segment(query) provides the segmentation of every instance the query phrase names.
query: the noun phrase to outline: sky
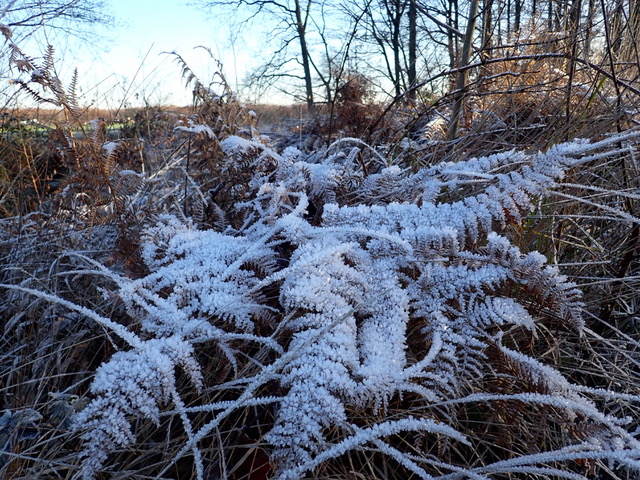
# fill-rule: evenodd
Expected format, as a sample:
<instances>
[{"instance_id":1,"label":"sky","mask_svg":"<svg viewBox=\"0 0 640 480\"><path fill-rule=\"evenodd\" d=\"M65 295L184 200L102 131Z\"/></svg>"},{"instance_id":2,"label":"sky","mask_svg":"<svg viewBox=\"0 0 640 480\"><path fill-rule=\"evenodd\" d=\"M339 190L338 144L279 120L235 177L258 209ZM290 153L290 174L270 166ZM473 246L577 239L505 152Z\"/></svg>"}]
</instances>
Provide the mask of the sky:
<instances>
[{"instance_id":1,"label":"sky","mask_svg":"<svg viewBox=\"0 0 640 480\"><path fill-rule=\"evenodd\" d=\"M78 46L75 42L65 43L69 39L55 38L51 40L59 53L57 62L59 75L67 85L74 68L78 69L81 101L83 105L91 104L97 107L116 108L121 104L125 106L154 105L188 105L192 99L190 90L185 88L180 69L175 57L164 52L176 52L181 55L203 83L208 83L217 69L216 63L204 49L195 47L202 46L209 48L214 56L222 62L224 73L232 87L236 87L247 72L250 58L247 42L252 44L251 32L243 32L244 36L238 39L234 48L229 41L231 28L229 18L214 15L179 0L108 0L112 8L111 13L116 19L116 25L108 28L97 27L96 31L106 41L90 46Z\"/></svg>"}]
</instances>

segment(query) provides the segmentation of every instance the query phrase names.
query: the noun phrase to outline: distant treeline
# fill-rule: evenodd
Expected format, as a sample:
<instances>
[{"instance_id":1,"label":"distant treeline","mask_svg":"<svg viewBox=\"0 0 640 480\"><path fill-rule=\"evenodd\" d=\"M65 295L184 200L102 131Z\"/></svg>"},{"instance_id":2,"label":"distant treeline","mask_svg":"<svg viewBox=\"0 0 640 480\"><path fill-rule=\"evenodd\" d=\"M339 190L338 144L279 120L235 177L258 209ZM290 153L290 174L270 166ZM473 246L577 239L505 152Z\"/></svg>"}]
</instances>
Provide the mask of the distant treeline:
<instances>
[{"instance_id":1,"label":"distant treeline","mask_svg":"<svg viewBox=\"0 0 640 480\"><path fill-rule=\"evenodd\" d=\"M178 114L188 115L193 113L193 106L182 106L166 105L164 106L142 107L115 109L106 109L88 108L82 111L79 121L85 123L99 119L108 121L121 122L131 121L135 119L137 113L148 109L174 112ZM19 122L31 122L43 124L54 124L64 122L66 118L63 109L43 108L25 108L13 109L5 108L0 111L0 124ZM247 108L254 110L263 123L267 124L287 118L294 118L300 115L300 105L273 105L265 104L253 105L247 104Z\"/></svg>"}]
</instances>

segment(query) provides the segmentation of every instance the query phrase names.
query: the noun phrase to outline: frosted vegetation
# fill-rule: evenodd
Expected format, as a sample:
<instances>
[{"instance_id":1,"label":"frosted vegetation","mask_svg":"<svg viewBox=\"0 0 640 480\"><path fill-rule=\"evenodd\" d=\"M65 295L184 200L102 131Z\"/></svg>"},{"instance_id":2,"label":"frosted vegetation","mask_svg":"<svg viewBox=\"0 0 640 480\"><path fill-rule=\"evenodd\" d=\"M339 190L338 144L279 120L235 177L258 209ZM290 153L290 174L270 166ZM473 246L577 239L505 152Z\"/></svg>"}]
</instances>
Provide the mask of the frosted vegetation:
<instances>
[{"instance_id":1,"label":"frosted vegetation","mask_svg":"<svg viewBox=\"0 0 640 480\"><path fill-rule=\"evenodd\" d=\"M123 302L128 319L118 323L86 308L23 285L6 286L16 293L24 291L85 315L105 328L119 347L97 370L90 386L90 403L73 417L73 427L83 438L81 478L93 479L114 451L136 445L136 418L159 424L168 415L181 422L186 438L163 471L186 455L193 459L198 478L205 478L201 448L229 418L250 407L266 406L274 418L262 441L275 467L274 478L297 480L326 462L355 450L374 450L388 456L420 478L483 478L500 473L528 472L579 478L560 464L573 459L605 459L633 469L640 468L640 444L626 427L630 420L602 412L592 398L604 393L570 383L559 371L532 356L524 344L542 329L565 329L580 334L584 326L580 291L538 252L524 253L501 233L511 225L520 225L569 170L631 148L637 132L595 143L575 140L532 155L513 151L455 163L436 164L413 173L355 139L343 138L326 149L307 154L290 147L279 153L257 139L229 136L220 142L225 171L247 166L252 174L235 209L243 222L217 229L202 229L191 219L175 214L161 214L143 230L140 246L147 275L137 278L126 277L78 253L68 252L87 266L72 273L106 277L103 294ZM408 435L439 449L473 448L473 442L456 427L461 404L505 405L505 401L543 410L565 429L565 445L471 467L450 462L432 454L424 455L397 440ZM232 370L220 384L204 380L200 352L218 350L214 361L231 365ZM494 372L496 361L515 375L503 392L478 390L478 381ZM184 390L205 391L226 389L225 400L186 403ZM360 167L358 157L370 154L367 176ZM196 130L210 137L210 128Z\"/></svg>"},{"instance_id":2,"label":"frosted vegetation","mask_svg":"<svg viewBox=\"0 0 640 480\"><path fill-rule=\"evenodd\" d=\"M374 154L377 174L362 175L356 160L366 146L349 139L306 157L292 147L279 154L260 143L231 136L220 142L229 169L244 162L257 172L249 181L245 200L238 207L245 219L241 227L202 231L189 221L167 214L146 230L141 244L148 275L134 280L105 271L139 330L113 328L129 346L100 367L90 389L95 399L74 419L85 440L83 476L90 479L112 449L136 442L127 416L143 416L158 423L162 406L169 406L186 431L188 440L172 461L192 454L199 477L204 472L198 447L233 412L251 405L273 405L273 426L264 437L276 466L276 478L299 479L325 461L354 449L375 448L422 478L431 478L434 466L442 478L482 478L497 473L535 471L554 473L549 464L576 458L607 458L636 469L640 466L640 443L623 427L629 420L603 414L581 388L572 385L557 370L514 348L514 339L537 335L538 324L553 319L556 327L582 331L580 292L538 252L523 253L499 232L509 223L519 223L568 170L591 160L592 153L634 137L630 135L596 144L574 141L534 155L512 152L455 163L438 164L413 174ZM410 431L443 445L471 444L455 427L456 406L463 403L494 403L507 400L552 407L560 422L589 424L583 439L559 449L467 468L402 449L389 437ZM240 339L261 347L257 370L250 375L237 371L226 387L237 392L232 399L186 407L174 379L176 366L186 372L194 389L206 389L194 351L213 344L224 354L220 360L239 365L233 343ZM528 379L536 388L502 394L476 391L470 385L487 373L488 350ZM208 412L211 419L196 429L188 418L191 412ZM388 415L390 405L409 397L411 408ZM473 187L461 200L447 200L446 192ZM274 331L265 337L256 332L258 322L270 323ZM263 391L270 382L276 383L275 396ZM367 421L356 418L362 411L370 412Z\"/></svg>"},{"instance_id":3,"label":"frosted vegetation","mask_svg":"<svg viewBox=\"0 0 640 480\"><path fill-rule=\"evenodd\" d=\"M2 364L30 370L34 379L45 376L33 404L7 409L0 419L0 468L17 478L198 478L275 478L414 478L455 480L499 478L587 478L599 471L632 478L640 473L640 444L634 407L638 385L613 384L617 391L585 380L573 369L580 354L592 355L589 343L609 341L588 328L590 313L581 289L554 265L525 238L533 218L547 215L552 197L595 208L585 217L633 229L640 221L622 206L639 198L636 188L612 192L597 184L583 186L594 196L580 200L571 192L577 172L623 160L637 163L639 130L632 130L597 141L573 140L537 152L514 150L451 162L420 162L422 143L370 144L350 136L312 149L280 148L240 121L253 116L236 102L206 99L211 110L193 118L170 117L169 132L183 141L165 163L143 171L130 170L118 157L126 143L107 139L100 122L83 150L61 129L80 166L56 196L53 210L2 220L5 331L13 340ZM34 350L80 366L64 370L66 386L47 373L43 362L20 351L30 336L39 336ZM74 96L42 69L36 69L41 83L53 82L56 102L75 114ZM630 351L638 347L634 338L625 338ZM591 239L597 227L582 229Z\"/></svg>"}]
</instances>

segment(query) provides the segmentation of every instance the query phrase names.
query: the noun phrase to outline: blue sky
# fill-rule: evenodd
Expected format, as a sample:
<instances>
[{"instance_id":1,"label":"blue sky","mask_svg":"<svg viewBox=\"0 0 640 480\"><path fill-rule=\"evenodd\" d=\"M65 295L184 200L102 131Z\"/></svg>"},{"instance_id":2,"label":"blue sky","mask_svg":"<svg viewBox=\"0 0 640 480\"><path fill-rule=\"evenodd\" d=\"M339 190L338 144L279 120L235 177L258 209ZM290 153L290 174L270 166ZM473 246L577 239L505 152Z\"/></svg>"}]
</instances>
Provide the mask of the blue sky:
<instances>
[{"instance_id":1,"label":"blue sky","mask_svg":"<svg viewBox=\"0 0 640 480\"><path fill-rule=\"evenodd\" d=\"M124 97L123 90L132 85L127 101L135 103L145 99L151 103L183 105L190 101L190 95L180 77L180 70L173 56L161 53L175 51L181 55L196 72L203 82L213 75L214 65L206 51L194 48L200 45L208 47L224 64L225 73L230 81L235 83L235 67L228 43L228 21L221 21L183 2L172 0L109 0L113 8L112 13L122 25L107 33L112 44L105 53L93 56L92 63L96 71L106 78L114 73L116 77L106 84L112 85L115 79L118 83L111 96Z\"/></svg>"},{"instance_id":2,"label":"blue sky","mask_svg":"<svg viewBox=\"0 0 640 480\"><path fill-rule=\"evenodd\" d=\"M233 87L244 76L250 59L246 48L238 45L235 56L228 40L230 27L228 18L216 17L178 0L109 0L118 25L111 28L98 28L98 32L106 38L107 43L89 48L79 48L73 43L61 47L57 44L65 39L52 39L62 57L58 63L64 65L59 73L63 80L69 77L74 67L78 68L83 103L112 108L123 102L133 105L144 103L185 105L191 101L191 96L180 77L180 68L175 62L175 57L162 53L175 51L183 57L204 83L211 78L216 68L208 53L196 46L206 46L223 63L225 75Z\"/></svg>"}]
</instances>

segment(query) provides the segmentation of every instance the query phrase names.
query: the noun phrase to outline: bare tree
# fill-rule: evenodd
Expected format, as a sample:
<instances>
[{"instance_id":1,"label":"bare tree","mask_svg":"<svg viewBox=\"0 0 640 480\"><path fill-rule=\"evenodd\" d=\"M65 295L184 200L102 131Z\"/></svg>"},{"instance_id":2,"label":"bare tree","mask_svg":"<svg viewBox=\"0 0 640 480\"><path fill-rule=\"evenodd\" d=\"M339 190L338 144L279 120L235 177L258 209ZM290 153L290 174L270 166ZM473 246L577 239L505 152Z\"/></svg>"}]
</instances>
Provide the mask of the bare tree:
<instances>
[{"instance_id":1,"label":"bare tree","mask_svg":"<svg viewBox=\"0 0 640 480\"><path fill-rule=\"evenodd\" d=\"M23 35L29 35L35 30L44 27L61 30L66 34L82 38L91 35L92 31L89 27L98 24L105 24L113 21L113 17L108 14L108 3L103 0L14 0L9 2L4 7L0 6L0 23L5 26L15 31L23 32Z\"/></svg>"},{"instance_id":2,"label":"bare tree","mask_svg":"<svg viewBox=\"0 0 640 480\"><path fill-rule=\"evenodd\" d=\"M19 44L28 37L35 37L45 57L55 50L49 44L51 40L50 34L56 32L65 37L73 37L84 42L92 40L99 36L94 26L112 23L114 18L109 14L108 3L103 0L8 0L0 3L0 58L10 59L15 57L20 50ZM5 108L8 103L15 96L15 89L8 87L7 77L10 73L10 61L0 63L0 108ZM39 38L38 34L46 27L46 38Z\"/></svg>"},{"instance_id":3,"label":"bare tree","mask_svg":"<svg viewBox=\"0 0 640 480\"><path fill-rule=\"evenodd\" d=\"M249 22L258 18L263 20L266 25L272 25L271 36L278 38L279 44L268 61L263 64L257 73L261 80L277 81L286 78L300 79L304 84L305 100L309 110L313 110L315 102L314 95L314 74L318 69L312 58L312 52L308 40L310 27L323 23L323 18L312 19L315 6L322 7L324 2L317 2L313 0L237 0L228 2L217 0L196 0L196 4L208 9L230 7L235 14L245 9L249 15L244 21ZM292 46L296 47L296 52L292 53ZM290 68L293 64L297 68Z\"/></svg>"},{"instance_id":4,"label":"bare tree","mask_svg":"<svg viewBox=\"0 0 640 480\"><path fill-rule=\"evenodd\" d=\"M366 20L367 36L373 46L374 45L383 60L386 77L393 83L394 97L399 98L406 89L407 81L406 75L408 67L404 61L404 56L406 41L404 34L405 27L404 20L408 10L408 2L404 0L379 0L370 4L366 11Z\"/></svg>"}]
</instances>

